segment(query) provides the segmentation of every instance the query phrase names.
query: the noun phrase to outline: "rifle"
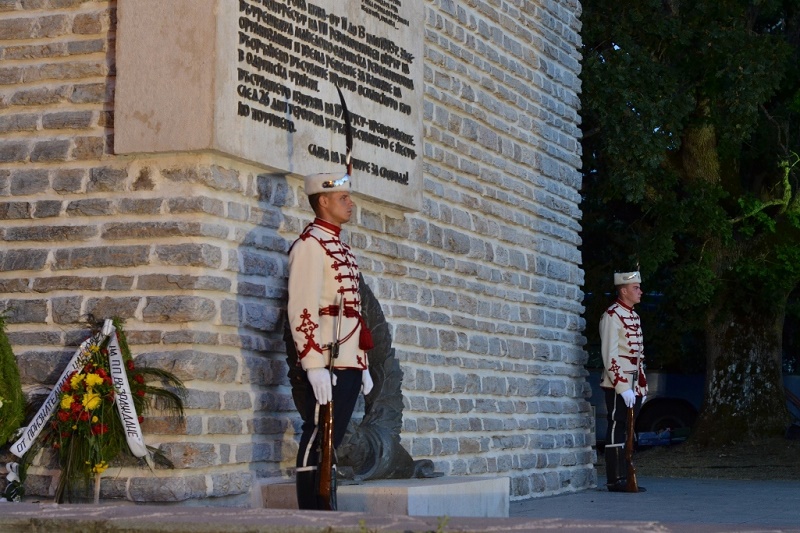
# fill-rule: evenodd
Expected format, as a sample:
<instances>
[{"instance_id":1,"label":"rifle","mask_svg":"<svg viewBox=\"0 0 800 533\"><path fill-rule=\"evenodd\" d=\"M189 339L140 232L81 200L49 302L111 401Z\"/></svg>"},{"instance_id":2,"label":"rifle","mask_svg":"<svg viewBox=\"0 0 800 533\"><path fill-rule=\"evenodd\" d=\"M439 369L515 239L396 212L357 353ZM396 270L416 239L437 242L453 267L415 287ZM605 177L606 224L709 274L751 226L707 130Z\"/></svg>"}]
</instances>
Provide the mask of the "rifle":
<instances>
[{"instance_id":1,"label":"rifle","mask_svg":"<svg viewBox=\"0 0 800 533\"><path fill-rule=\"evenodd\" d=\"M626 492L639 492L636 476L636 470L632 461L634 444L634 415L635 401L634 406L628 409L626 444L625 447L625 454L627 466L627 475ZM638 371L634 371L631 388L635 391L635 385L638 379Z\"/></svg>"},{"instance_id":2,"label":"rifle","mask_svg":"<svg viewBox=\"0 0 800 533\"><path fill-rule=\"evenodd\" d=\"M333 398L325 405L320 405L319 413L320 433L320 444L317 492L318 498L323 510L337 510L336 491L336 472L334 440ZM333 380L334 359L338 357L340 344L341 325L343 316L344 302L341 294L339 300L339 310L336 335L330 349L329 372Z\"/></svg>"}]
</instances>

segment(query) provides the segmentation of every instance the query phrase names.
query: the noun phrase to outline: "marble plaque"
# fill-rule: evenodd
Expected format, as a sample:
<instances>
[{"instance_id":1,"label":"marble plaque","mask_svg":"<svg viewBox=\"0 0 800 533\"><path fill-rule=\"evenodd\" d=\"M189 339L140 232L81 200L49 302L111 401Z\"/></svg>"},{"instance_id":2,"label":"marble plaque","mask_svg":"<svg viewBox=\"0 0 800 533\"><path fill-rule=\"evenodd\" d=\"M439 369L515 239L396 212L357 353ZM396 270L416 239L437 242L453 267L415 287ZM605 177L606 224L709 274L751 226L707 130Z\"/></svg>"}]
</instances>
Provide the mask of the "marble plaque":
<instances>
[{"instance_id":1,"label":"marble plaque","mask_svg":"<svg viewBox=\"0 0 800 533\"><path fill-rule=\"evenodd\" d=\"M115 151L120 154L198 151L217 151L264 166L269 171L301 175L343 169L346 148L343 117L336 86L342 91L353 122L353 192L404 209L417 210L421 208L424 5L417 0L174 0L118 0L117 75L115 98Z\"/></svg>"}]
</instances>

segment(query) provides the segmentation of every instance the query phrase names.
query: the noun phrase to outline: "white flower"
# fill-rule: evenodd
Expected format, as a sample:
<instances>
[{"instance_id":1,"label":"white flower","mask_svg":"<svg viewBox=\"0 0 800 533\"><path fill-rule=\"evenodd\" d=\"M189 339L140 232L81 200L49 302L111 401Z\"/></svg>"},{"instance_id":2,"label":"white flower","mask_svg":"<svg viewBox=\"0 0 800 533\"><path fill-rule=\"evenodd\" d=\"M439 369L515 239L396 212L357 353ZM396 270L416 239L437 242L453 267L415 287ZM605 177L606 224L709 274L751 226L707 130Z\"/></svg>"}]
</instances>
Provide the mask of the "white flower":
<instances>
[{"instance_id":1,"label":"white flower","mask_svg":"<svg viewBox=\"0 0 800 533\"><path fill-rule=\"evenodd\" d=\"M0 395L0 408L2 408L4 404L4 400Z\"/></svg>"}]
</instances>

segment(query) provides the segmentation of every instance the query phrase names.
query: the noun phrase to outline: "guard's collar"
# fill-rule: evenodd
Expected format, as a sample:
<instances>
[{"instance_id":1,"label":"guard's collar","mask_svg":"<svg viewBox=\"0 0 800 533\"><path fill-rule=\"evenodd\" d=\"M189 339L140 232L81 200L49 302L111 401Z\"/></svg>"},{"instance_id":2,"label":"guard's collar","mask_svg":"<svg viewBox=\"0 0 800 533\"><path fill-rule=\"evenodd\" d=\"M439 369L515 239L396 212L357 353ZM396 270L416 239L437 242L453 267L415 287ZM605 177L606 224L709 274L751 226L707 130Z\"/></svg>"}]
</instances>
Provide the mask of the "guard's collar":
<instances>
[{"instance_id":1,"label":"guard's collar","mask_svg":"<svg viewBox=\"0 0 800 533\"><path fill-rule=\"evenodd\" d=\"M633 311L633 307L629 306L624 303L619 299L617 299L616 302L618 304L622 307L629 311Z\"/></svg>"},{"instance_id":2,"label":"guard's collar","mask_svg":"<svg viewBox=\"0 0 800 533\"><path fill-rule=\"evenodd\" d=\"M341 231L341 227L337 226L318 217L314 219L314 224L319 226L333 233L338 237Z\"/></svg>"}]
</instances>

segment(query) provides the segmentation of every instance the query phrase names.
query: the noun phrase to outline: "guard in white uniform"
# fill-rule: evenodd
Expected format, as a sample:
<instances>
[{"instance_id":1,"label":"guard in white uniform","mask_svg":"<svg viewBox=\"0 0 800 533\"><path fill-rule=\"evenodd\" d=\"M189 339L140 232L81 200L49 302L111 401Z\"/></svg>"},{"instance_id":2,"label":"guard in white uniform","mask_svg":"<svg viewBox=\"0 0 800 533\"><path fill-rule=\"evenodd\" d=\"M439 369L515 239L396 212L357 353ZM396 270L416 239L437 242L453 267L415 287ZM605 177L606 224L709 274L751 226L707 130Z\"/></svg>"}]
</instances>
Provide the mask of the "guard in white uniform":
<instances>
[{"instance_id":1,"label":"guard in white uniform","mask_svg":"<svg viewBox=\"0 0 800 533\"><path fill-rule=\"evenodd\" d=\"M606 438L605 455L608 490L618 492L625 492L627 483L627 462L625 456L625 449L628 409L633 408L636 415L647 396L647 382L644 369L643 337L640 318L633 308L642 299L641 276L639 272L614 273L614 282L618 296L616 300L604 313L600 323L601 348L604 370L600 386L604 389L608 416L608 428ZM644 487L639 487L640 492L644 491Z\"/></svg>"},{"instance_id":2,"label":"guard in white uniform","mask_svg":"<svg viewBox=\"0 0 800 533\"><path fill-rule=\"evenodd\" d=\"M334 446L338 446L344 438L360 389L367 395L373 386L368 367L367 351L372 348L371 335L361 315L358 266L349 246L340 240L341 225L350 220L354 206L350 196L350 176L347 172L307 175L304 180L305 191L317 218L306 227L289 250L288 319L299 362L308 380L308 393L297 462L296 485L300 509L318 509L315 480L318 457L317 405L324 405L334 399ZM331 345L339 331L339 353L330 366ZM343 306L341 328L337 327L340 301ZM334 375L329 374L332 365Z\"/></svg>"}]
</instances>

